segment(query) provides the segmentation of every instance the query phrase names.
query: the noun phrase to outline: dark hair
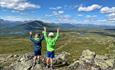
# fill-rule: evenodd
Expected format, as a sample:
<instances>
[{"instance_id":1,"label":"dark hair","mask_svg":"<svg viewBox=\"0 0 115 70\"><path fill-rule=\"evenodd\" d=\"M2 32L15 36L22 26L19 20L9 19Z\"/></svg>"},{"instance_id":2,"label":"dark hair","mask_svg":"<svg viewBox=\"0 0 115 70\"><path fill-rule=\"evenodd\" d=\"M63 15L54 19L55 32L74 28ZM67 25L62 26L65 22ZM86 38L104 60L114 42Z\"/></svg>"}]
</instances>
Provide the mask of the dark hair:
<instances>
[{"instance_id":1,"label":"dark hair","mask_svg":"<svg viewBox=\"0 0 115 70\"><path fill-rule=\"evenodd\" d=\"M41 37L41 34L38 34L39 37Z\"/></svg>"},{"instance_id":2,"label":"dark hair","mask_svg":"<svg viewBox=\"0 0 115 70\"><path fill-rule=\"evenodd\" d=\"M39 33L34 33L38 35L38 37L41 37L41 34Z\"/></svg>"}]
</instances>

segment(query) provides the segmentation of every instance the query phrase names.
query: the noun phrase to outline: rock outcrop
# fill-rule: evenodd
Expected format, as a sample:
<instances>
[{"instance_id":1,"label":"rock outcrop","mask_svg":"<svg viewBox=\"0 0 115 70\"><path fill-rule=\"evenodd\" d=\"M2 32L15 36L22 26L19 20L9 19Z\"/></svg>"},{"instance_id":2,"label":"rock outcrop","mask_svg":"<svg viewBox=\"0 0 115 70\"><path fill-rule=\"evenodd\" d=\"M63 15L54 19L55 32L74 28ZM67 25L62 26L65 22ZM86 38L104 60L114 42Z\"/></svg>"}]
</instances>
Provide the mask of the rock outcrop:
<instances>
[{"instance_id":1,"label":"rock outcrop","mask_svg":"<svg viewBox=\"0 0 115 70\"><path fill-rule=\"evenodd\" d=\"M47 70L45 67L45 61L46 63L45 59L46 61L46 57L44 57L44 61L42 62L40 63L42 64L35 64L37 65L33 66L33 54L32 53L28 53L20 56L16 55L14 56L13 54L12 56L10 55L6 58L11 59L15 59L13 58L17 59L8 66L6 66L2 69L2 67L0 70ZM67 56L68 58L69 53L65 52L60 53L59 56L58 54L54 60L54 65L61 65L64 66L62 65L67 65L67 60L68 62ZM57 68L56 67L56 69L57 69Z\"/></svg>"},{"instance_id":2,"label":"rock outcrop","mask_svg":"<svg viewBox=\"0 0 115 70\"><path fill-rule=\"evenodd\" d=\"M97 55L96 53L89 50L84 50L82 53L82 54L79 59L79 60L76 61L70 64L68 64L68 59L69 55L72 55L66 52L63 52L56 56L56 58L54 60L55 69L53 70L115 70L115 57L112 56L112 57L108 55ZM5 59L15 59L14 63L12 60L12 63L8 66L0 69L1 70L49 70L51 69L46 69L44 65L45 65L46 56L45 58L44 56L44 60L42 63L38 64L37 63L34 67L33 65L33 61L32 57L33 59L33 54L31 53L26 53L28 54L20 55L10 55ZM2 60L4 61L3 57L1 60L2 62ZM60 67L57 65L61 65Z\"/></svg>"},{"instance_id":3,"label":"rock outcrop","mask_svg":"<svg viewBox=\"0 0 115 70\"><path fill-rule=\"evenodd\" d=\"M95 52L93 52L89 50L84 50L82 53L81 58L80 56L79 60L76 61L68 66L70 70L114 70L115 68L115 58L113 57L106 56L100 55L96 55Z\"/></svg>"}]
</instances>

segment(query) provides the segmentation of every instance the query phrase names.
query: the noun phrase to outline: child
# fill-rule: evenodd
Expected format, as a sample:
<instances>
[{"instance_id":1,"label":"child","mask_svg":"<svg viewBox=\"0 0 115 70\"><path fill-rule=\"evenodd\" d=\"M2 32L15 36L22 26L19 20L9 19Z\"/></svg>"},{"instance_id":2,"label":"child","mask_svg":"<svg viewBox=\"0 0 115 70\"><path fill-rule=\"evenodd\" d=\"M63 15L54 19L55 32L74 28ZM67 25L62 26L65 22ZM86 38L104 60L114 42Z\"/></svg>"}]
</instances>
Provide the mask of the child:
<instances>
[{"instance_id":1,"label":"child","mask_svg":"<svg viewBox=\"0 0 115 70\"><path fill-rule=\"evenodd\" d=\"M43 34L40 38L40 34L38 34L36 33L33 39L32 34L32 32L29 32L30 36L30 40L33 42L34 46L34 56L33 61L34 59L34 66L36 63L37 58L38 60L38 64L40 64L41 53L42 45L41 45L44 38Z\"/></svg>"},{"instance_id":2,"label":"child","mask_svg":"<svg viewBox=\"0 0 115 70\"><path fill-rule=\"evenodd\" d=\"M57 29L57 33L55 37L54 38L54 34L55 33L51 32L47 35L49 36L47 37L46 27L44 27L44 31L43 32L47 45L47 58L46 62L47 66L46 66L47 68L50 64L50 66L53 70L54 66L53 68L53 59L55 55L55 51L54 53L55 49L56 42L59 36L59 29Z\"/></svg>"}]
</instances>

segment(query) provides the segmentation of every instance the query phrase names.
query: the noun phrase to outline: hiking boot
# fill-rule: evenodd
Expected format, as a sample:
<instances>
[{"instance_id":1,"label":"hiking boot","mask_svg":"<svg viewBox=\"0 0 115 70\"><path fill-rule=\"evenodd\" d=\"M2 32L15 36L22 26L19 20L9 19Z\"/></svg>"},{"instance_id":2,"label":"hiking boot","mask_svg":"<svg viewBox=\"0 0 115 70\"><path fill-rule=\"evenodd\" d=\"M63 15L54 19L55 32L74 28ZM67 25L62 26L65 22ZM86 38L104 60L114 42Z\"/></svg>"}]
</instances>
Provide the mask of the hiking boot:
<instances>
[{"instance_id":1,"label":"hiking boot","mask_svg":"<svg viewBox=\"0 0 115 70\"><path fill-rule=\"evenodd\" d=\"M50 68L51 70L54 69L54 66L50 66Z\"/></svg>"},{"instance_id":2,"label":"hiking boot","mask_svg":"<svg viewBox=\"0 0 115 70\"><path fill-rule=\"evenodd\" d=\"M35 67L36 63L33 63L32 66Z\"/></svg>"},{"instance_id":3,"label":"hiking boot","mask_svg":"<svg viewBox=\"0 0 115 70\"><path fill-rule=\"evenodd\" d=\"M48 65L46 65L46 68L50 68L50 66Z\"/></svg>"},{"instance_id":4,"label":"hiking boot","mask_svg":"<svg viewBox=\"0 0 115 70\"><path fill-rule=\"evenodd\" d=\"M40 61L38 61L37 64L40 64Z\"/></svg>"}]
</instances>

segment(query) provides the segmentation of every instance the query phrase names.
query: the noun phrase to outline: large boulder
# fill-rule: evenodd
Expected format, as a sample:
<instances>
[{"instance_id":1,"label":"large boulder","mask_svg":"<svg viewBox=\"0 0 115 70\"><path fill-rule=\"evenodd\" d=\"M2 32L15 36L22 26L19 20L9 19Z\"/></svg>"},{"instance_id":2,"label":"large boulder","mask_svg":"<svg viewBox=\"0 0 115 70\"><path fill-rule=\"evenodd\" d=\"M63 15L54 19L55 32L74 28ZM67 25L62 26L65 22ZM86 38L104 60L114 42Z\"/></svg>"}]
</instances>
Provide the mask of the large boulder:
<instances>
[{"instance_id":1,"label":"large boulder","mask_svg":"<svg viewBox=\"0 0 115 70\"><path fill-rule=\"evenodd\" d=\"M33 58L32 54L28 53L29 54L25 54L18 59L16 60L18 61L14 62L10 65L10 69L11 68L14 70L30 70L32 68L33 62L32 58Z\"/></svg>"},{"instance_id":2,"label":"large boulder","mask_svg":"<svg viewBox=\"0 0 115 70\"><path fill-rule=\"evenodd\" d=\"M68 64L68 58L70 54L70 53L63 51L65 52L63 52L56 56L54 60L54 64L64 64L62 65L67 64Z\"/></svg>"},{"instance_id":3,"label":"large boulder","mask_svg":"<svg viewBox=\"0 0 115 70\"><path fill-rule=\"evenodd\" d=\"M25 54L21 56L16 60L18 61L13 62L9 67L10 69L17 70L48 70L44 68L44 66L46 62L46 56L44 56L44 62L40 63L42 64L35 64L37 65L33 66L33 54L32 53L29 53ZM55 67L56 66L58 66L58 64L64 65L67 64L68 59L67 58L70 54L66 52L63 52L59 54L59 56L58 54L54 60ZM9 57L10 59L10 56Z\"/></svg>"},{"instance_id":4,"label":"large boulder","mask_svg":"<svg viewBox=\"0 0 115 70\"><path fill-rule=\"evenodd\" d=\"M68 66L70 70L91 70L91 66L93 66L92 64L94 63L94 59L96 54L94 53L96 52L93 52L87 49L88 50L85 50L83 51L81 56L80 56L79 60L76 61ZM92 67L94 68L96 67Z\"/></svg>"},{"instance_id":5,"label":"large boulder","mask_svg":"<svg viewBox=\"0 0 115 70\"><path fill-rule=\"evenodd\" d=\"M82 53L82 54L79 59L79 60L76 61L68 66L69 69L72 70L114 70L115 68L115 58L111 58L110 56L100 55L96 55L95 52L93 52L89 50L84 50Z\"/></svg>"},{"instance_id":6,"label":"large boulder","mask_svg":"<svg viewBox=\"0 0 115 70\"><path fill-rule=\"evenodd\" d=\"M16 63L14 67L13 65L13 69L16 70L27 70L31 69L32 65L32 61L31 60L24 62Z\"/></svg>"},{"instance_id":7,"label":"large boulder","mask_svg":"<svg viewBox=\"0 0 115 70\"><path fill-rule=\"evenodd\" d=\"M58 54L54 60L54 66L56 66L56 69L53 70L115 70L115 57L114 57L110 55L96 55L96 53L91 51L87 49L88 50L83 50L82 54L79 59L79 60L76 61L72 63L68 66L67 67L68 63L67 63L69 59L68 58L70 54L71 53L65 52L61 52L63 53ZM37 65L33 66L33 55L32 53L28 53L23 55L20 55L16 56L18 55L13 56L15 55L10 55L6 58L5 58L0 59L1 62L1 60L4 61L4 59L6 59L5 61L11 60L12 58L12 60L17 59L14 61L12 61L12 63L8 68L7 66L2 69L0 66L0 69L5 70L50 70L44 67L46 66L44 66L46 62L46 55L44 58L44 62L40 64L35 64Z\"/></svg>"},{"instance_id":8,"label":"large boulder","mask_svg":"<svg viewBox=\"0 0 115 70\"><path fill-rule=\"evenodd\" d=\"M115 59L114 58L110 58L106 56L98 55L97 54L94 60L94 64L98 66L102 69L110 69L111 68L112 69L115 63Z\"/></svg>"},{"instance_id":9,"label":"large boulder","mask_svg":"<svg viewBox=\"0 0 115 70\"><path fill-rule=\"evenodd\" d=\"M93 63L94 62L93 59L94 59L96 54L94 53L96 52L93 52L87 49L88 50L84 50L82 53L82 55L81 55L79 60L80 60L82 64L82 62L89 63Z\"/></svg>"},{"instance_id":10,"label":"large boulder","mask_svg":"<svg viewBox=\"0 0 115 70\"><path fill-rule=\"evenodd\" d=\"M31 70L43 70L43 67L39 64L35 65L37 66L31 68Z\"/></svg>"},{"instance_id":11,"label":"large boulder","mask_svg":"<svg viewBox=\"0 0 115 70\"><path fill-rule=\"evenodd\" d=\"M79 65L79 61L76 61L74 62L68 66L69 68L73 70L77 69Z\"/></svg>"}]
</instances>

